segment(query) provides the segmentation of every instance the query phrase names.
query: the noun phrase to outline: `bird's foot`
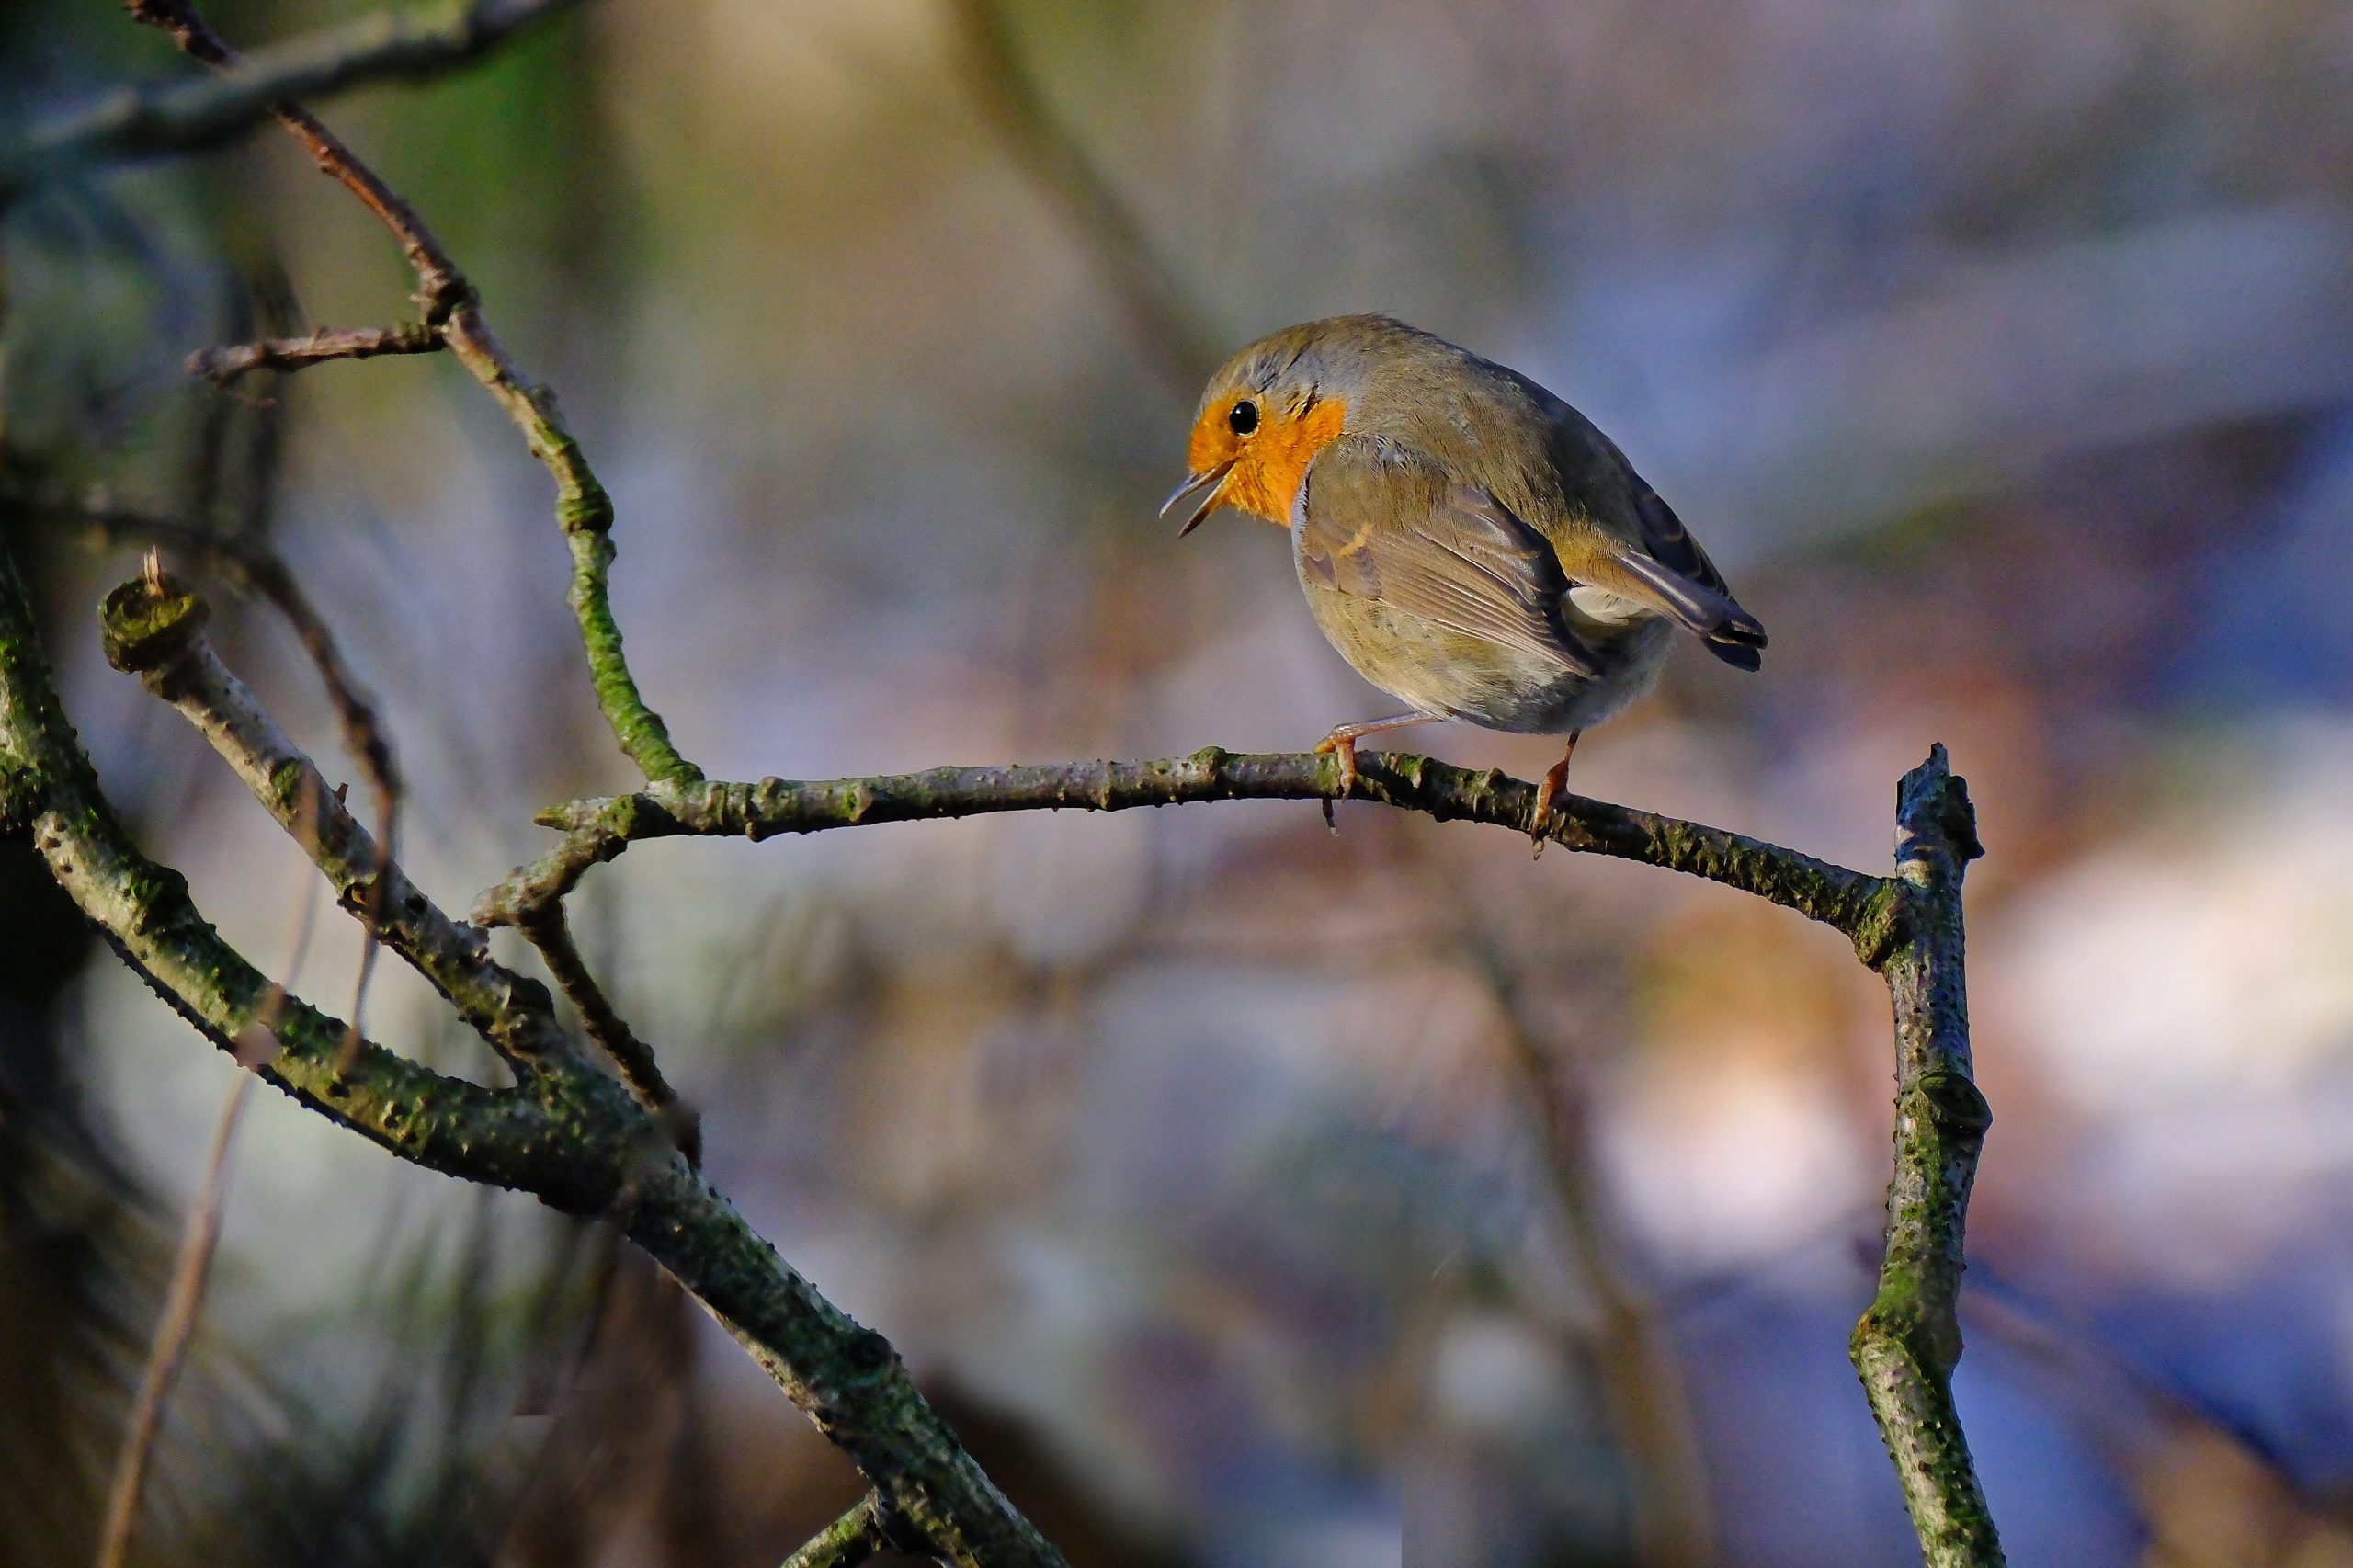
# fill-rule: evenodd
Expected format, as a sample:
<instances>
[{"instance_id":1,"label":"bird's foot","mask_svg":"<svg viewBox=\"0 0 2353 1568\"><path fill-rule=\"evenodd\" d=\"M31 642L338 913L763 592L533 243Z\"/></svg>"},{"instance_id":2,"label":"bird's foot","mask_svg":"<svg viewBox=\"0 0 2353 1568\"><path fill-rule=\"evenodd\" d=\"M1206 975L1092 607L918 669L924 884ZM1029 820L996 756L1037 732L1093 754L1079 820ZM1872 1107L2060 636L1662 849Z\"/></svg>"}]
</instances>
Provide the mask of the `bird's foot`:
<instances>
[{"instance_id":1,"label":"bird's foot","mask_svg":"<svg viewBox=\"0 0 2353 1568\"><path fill-rule=\"evenodd\" d=\"M1534 846L1532 858L1540 858L1552 827L1552 818L1556 801L1565 790L1569 767L1578 736L1573 733L1560 760L1550 768L1540 782L1529 830Z\"/></svg>"},{"instance_id":2,"label":"bird's foot","mask_svg":"<svg viewBox=\"0 0 2353 1568\"><path fill-rule=\"evenodd\" d=\"M1337 831L1334 802L1336 798L1346 798L1353 794L1358 778L1355 734L1336 731L1316 745L1316 754L1334 754L1338 763L1338 795L1324 797L1322 807L1327 827L1336 835Z\"/></svg>"}]
</instances>

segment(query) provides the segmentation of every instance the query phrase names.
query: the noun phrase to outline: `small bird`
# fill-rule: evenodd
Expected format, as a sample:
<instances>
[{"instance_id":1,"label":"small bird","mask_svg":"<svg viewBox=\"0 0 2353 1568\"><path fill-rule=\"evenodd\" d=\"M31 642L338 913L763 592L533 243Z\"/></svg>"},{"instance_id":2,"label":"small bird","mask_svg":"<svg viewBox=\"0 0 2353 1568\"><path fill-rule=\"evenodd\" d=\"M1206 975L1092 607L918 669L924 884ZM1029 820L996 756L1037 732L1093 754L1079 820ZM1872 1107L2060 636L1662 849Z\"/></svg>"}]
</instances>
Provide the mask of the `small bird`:
<instances>
[{"instance_id":1,"label":"small bird","mask_svg":"<svg viewBox=\"0 0 2353 1568\"><path fill-rule=\"evenodd\" d=\"M1344 794L1356 778L1355 744L1367 734L1452 717L1506 732L1566 735L1563 755L1541 783L1530 832L1540 851L1579 734L1640 699L1655 680L1677 626L1730 665L1756 671L1767 637L1682 524L1606 436L1574 408L1527 377L1387 316L1360 313L1293 325L1239 349L1208 382L1189 437L1188 475L1160 512L1199 496L1178 537L1225 506L1290 528L1298 579L1327 640L1366 680L1406 702L1409 712L1336 726L1316 749L1339 755Z\"/></svg>"}]
</instances>

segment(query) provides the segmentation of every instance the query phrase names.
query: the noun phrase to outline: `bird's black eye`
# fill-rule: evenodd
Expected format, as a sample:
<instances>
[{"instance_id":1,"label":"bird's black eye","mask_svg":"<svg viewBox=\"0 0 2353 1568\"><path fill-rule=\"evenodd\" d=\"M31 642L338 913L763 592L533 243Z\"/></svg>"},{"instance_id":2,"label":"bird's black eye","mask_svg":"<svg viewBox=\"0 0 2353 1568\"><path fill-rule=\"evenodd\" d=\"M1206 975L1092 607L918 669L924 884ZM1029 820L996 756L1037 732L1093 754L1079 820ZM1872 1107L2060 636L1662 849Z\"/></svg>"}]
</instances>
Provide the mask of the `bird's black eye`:
<instances>
[{"instance_id":1,"label":"bird's black eye","mask_svg":"<svg viewBox=\"0 0 2353 1568\"><path fill-rule=\"evenodd\" d=\"M1259 412L1255 402L1245 399L1237 402L1229 413L1229 426L1235 435L1247 437L1257 428L1259 422Z\"/></svg>"}]
</instances>

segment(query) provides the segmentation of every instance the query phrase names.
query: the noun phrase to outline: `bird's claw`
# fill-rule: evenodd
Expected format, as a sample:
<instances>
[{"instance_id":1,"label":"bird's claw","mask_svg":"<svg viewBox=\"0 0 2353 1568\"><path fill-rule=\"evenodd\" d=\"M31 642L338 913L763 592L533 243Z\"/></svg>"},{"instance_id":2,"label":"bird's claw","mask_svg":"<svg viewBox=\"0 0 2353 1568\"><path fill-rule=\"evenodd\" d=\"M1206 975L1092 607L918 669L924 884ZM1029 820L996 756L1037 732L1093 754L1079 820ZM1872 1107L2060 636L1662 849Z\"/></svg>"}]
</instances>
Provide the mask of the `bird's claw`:
<instances>
[{"instance_id":1,"label":"bird's claw","mask_svg":"<svg viewBox=\"0 0 2353 1568\"><path fill-rule=\"evenodd\" d=\"M1531 859L1540 859L1549 839L1555 802L1565 788L1568 760L1565 756L1547 772L1538 786L1537 797L1531 815L1529 833L1534 846Z\"/></svg>"},{"instance_id":2,"label":"bird's claw","mask_svg":"<svg viewBox=\"0 0 2353 1568\"><path fill-rule=\"evenodd\" d=\"M1356 737L1352 735L1336 734L1327 737L1314 748L1319 755L1331 754L1336 756L1339 771L1338 796L1345 799L1352 794L1358 778L1358 771Z\"/></svg>"},{"instance_id":3,"label":"bird's claw","mask_svg":"<svg viewBox=\"0 0 2353 1568\"><path fill-rule=\"evenodd\" d=\"M1335 754L1338 766L1338 789L1336 796L1325 796L1321 803L1327 828L1336 835L1337 832L1334 800L1352 796L1358 776L1355 735L1334 734L1328 736L1315 747L1317 754Z\"/></svg>"}]
</instances>

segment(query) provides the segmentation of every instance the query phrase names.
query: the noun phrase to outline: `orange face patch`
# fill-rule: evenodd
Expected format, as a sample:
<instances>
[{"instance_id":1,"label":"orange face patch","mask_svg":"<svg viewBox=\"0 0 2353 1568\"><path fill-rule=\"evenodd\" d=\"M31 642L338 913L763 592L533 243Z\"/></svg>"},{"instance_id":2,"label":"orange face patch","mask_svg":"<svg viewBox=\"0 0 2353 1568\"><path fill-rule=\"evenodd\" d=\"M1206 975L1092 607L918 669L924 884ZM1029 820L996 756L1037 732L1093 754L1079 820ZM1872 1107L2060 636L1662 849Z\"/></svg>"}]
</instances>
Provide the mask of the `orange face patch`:
<instances>
[{"instance_id":1,"label":"orange face patch","mask_svg":"<svg viewBox=\"0 0 2353 1568\"><path fill-rule=\"evenodd\" d=\"M1301 415L1262 403L1259 428L1245 438L1230 429L1231 399L1205 411L1188 443L1188 462L1194 473L1205 473L1230 460L1233 467L1219 491L1218 505L1234 506L1279 526L1289 527L1290 508L1308 467L1318 452L1341 434L1347 410L1342 401L1326 397L1314 402Z\"/></svg>"}]
</instances>

